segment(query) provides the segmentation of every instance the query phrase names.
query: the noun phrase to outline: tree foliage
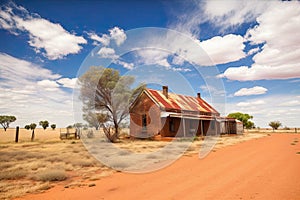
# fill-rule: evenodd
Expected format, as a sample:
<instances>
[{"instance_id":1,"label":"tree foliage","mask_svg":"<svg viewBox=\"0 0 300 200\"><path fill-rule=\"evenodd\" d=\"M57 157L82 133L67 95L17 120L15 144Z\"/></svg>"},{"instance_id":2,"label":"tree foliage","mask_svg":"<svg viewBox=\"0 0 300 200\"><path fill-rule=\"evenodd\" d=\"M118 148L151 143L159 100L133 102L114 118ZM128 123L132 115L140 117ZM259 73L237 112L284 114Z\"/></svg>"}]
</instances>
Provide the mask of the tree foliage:
<instances>
[{"instance_id":1,"label":"tree foliage","mask_svg":"<svg viewBox=\"0 0 300 200\"><path fill-rule=\"evenodd\" d=\"M273 130L276 130L282 125L280 121L273 121L269 123L269 126L273 128Z\"/></svg>"},{"instance_id":2,"label":"tree foliage","mask_svg":"<svg viewBox=\"0 0 300 200\"><path fill-rule=\"evenodd\" d=\"M119 126L122 121L127 117L128 117L130 104L134 101L138 94L146 87L142 84L133 89L131 87L134 82L134 77L130 76L121 76L118 71L110 68L96 67L91 67L88 71L79 78L80 92L80 98L83 103L83 117L89 124L91 126L98 128L101 126L106 134L109 140L113 142L118 138L119 132Z\"/></svg>"},{"instance_id":3,"label":"tree foliage","mask_svg":"<svg viewBox=\"0 0 300 200\"><path fill-rule=\"evenodd\" d=\"M234 113L231 113L227 116L233 118L234 118L242 122L243 124L243 128L250 129L255 127L254 123L251 121L249 120L253 119L253 115L252 117L251 115L238 112Z\"/></svg>"},{"instance_id":4,"label":"tree foliage","mask_svg":"<svg viewBox=\"0 0 300 200\"><path fill-rule=\"evenodd\" d=\"M49 126L53 129L51 130L55 130L56 126L56 124L51 124L51 126Z\"/></svg>"},{"instance_id":5,"label":"tree foliage","mask_svg":"<svg viewBox=\"0 0 300 200\"><path fill-rule=\"evenodd\" d=\"M10 124L11 123L15 121L16 121L16 117L15 116L11 116L4 115L0 116L0 123L4 129L6 131Z\"/></svg>"},{"instance_id":6,"label":"tree foliage","mask_svg":"<svg viewBox=\"0 0 300 200\"><path fill-rule=\"evenodd\" d=\"M25 125L25 127L24 128L28 130L30 129L30 125Z\"/></svg>"},{"instance_id":7,"label":"tree foliage","mask_svg":"<svg viewBox=\"0 0 300 200\"><path fill-rule=\"evenodd\" d=\"M46 119L45 121L41 121L40 120L39 125L42 126L44 130L48 127L49 127L49 123Z\"/></svg>"}]
</instances>

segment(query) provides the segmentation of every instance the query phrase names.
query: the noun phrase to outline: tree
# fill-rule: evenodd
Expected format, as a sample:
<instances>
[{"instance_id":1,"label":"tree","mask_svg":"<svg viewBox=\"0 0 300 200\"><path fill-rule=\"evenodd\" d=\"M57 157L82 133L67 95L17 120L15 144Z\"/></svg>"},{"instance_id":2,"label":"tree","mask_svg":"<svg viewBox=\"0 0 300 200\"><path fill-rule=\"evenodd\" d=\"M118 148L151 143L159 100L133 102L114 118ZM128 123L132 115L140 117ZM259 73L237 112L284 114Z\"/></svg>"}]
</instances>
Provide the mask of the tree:
<instances>
[{"instance_id":1,"label":"tree","mask_svg":"<svg viewBox=\"0 0 300 200\"><path fill-rule=\"evenodd\" d=\"M82 128L83 126L83 124L81 123L75 123L73 126L73 127L78 128Z\"/></svg>"},{"instance_id":2,"label":"tree","mask_svg":"<svg viewBox=\"0 0 300 200\"><path fill-rule=\"evenodd\" d=\"M251 115L238 112L234 113L231 113L227 116L233 118L234 118L242 122L243 124L243 128L250 129L255 127L254 123L252 121L248 121L252 119L253 119L253 115L252 117Z\"/></svg>"},{"instance_id":3,"label":"tree","mask_svg":"<svg viewBox=\"0 0 300 200\"><path fill-rule=\"evenodd\" d=\"M73 128L73 125L69 125L65 128L69 129Z\"/></svg>"},{"instance_id":4,"label":"tree","mask_svg":"<svg viewBox=\"0 0 300 200\"><path fill-rule=\"evenodd\" d=\"M24 128L28 130L30 129L30 125L25 125L25 127Z\"/></svg>"},{"instance_id":5,"label":"tree","mask_svg":"<svg viewBox=\"0 0 300 200\"><path fill-rule=\"evenodd\" d=\"M51 130L55 130L56 126L56 124L51 124L51 126L49 126L53 129Z\"/></svg>"},{"instance_id":6,"label":"tree","mask_svg":"<svg viewBox=\"0 0 300 200\"><path fill-rule=\"evenodd\" d=\"M269 123L269 126L273 128L273 131L276 130L282 125L280 121L273 121Z\"/></svg>"},{"instance_id":7,"label":"tree","mask_svg":"<svg viewBox=\"0 0 300 200\"><path fill-rule=\"evenodd\" d=\"M32 123L28 126L30 126L30 128L32 131L31 141L33 141L35 136L35 135L34 131L37 125L34 123Z\"/></svg>"},{"instance_id":8,"label":"tree","mask_svg":"<svg viewBox=\"0 0 300 200\"><path fill-rule=\"evenodd\" d=\"M49 127L49 123L46 119L45 121L41 121L40 120L39 125L42 126L44 130L48 127Z\"/></svg>"},{"instance_id":9,"label":"tree","mask_svg":"<svg viewBox=\"0 0 300 200\"><path fill-rule=\"evenodd\" d=\"M0 116L0 123L6 132L7 128L9 128L9 124L15 121L16 121L16 117L15 116L11 116L4 115Z\"/></svg>"},{"instance_id":10,"label":"tree","mask_svg":"<svg viewBox=\"0 0 300 200\"><path fill-rule=\"evenodd\" d=\"M110 68L96 67L91 67L88 71L79 78L80 92L80 98L83 103L83 119L87 121L90 125L96 127L96 130L100 126L102 127L107 137L111 142L115 142L119 135L119 124L128 116L129 112L129 107L130 105L145 87L145 85L141 84L135 88L131 89L135 79L131 76L120 76L119 71Z\"/></svg>"}]
</instances>

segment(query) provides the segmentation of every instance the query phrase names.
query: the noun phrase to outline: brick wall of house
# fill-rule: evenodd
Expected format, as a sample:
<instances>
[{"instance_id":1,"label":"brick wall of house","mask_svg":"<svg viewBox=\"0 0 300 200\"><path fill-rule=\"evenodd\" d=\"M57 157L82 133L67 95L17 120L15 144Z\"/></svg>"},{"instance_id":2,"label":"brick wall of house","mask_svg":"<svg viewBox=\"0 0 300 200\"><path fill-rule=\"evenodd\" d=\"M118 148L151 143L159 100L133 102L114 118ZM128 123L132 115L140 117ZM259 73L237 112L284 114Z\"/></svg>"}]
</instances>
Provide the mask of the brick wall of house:
<instances>
[{"instance_id":1,"label":"brick wall of house","mask_svg":"<svg viewBox=\"0 0 300 200\"><path fill-rule=\"evenodd\" d=\"M136 101L133 107L131 108L130 113L130 135L136 137L142 138L146 138L151 137L158 134L160 131L161 127L160 114L161 112L159 107L144 93L136 100ZM146 115L146 123L147 123L146 127L143 127L143 115Z\"/></svg>"}]
</instances>

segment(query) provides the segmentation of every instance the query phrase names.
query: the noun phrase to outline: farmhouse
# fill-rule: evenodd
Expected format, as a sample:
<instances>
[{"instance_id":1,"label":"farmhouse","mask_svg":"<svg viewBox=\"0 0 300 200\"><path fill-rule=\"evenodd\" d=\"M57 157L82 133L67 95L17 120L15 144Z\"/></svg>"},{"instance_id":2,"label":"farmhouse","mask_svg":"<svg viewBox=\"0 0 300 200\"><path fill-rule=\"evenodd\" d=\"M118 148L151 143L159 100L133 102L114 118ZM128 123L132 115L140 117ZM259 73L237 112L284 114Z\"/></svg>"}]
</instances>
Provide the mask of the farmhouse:
<instances>
[{"instance_id":1,"label":"farmhouse","mask_svg":"<svg viewBox=\"0 0 300 200\"><path fill-rule=\"evenodd\" d=\"M201 97L199 92L196 97L187 96L168 92L168 86L163 86L162 91L150 89L143 90L130 107L129 111L130 115L130 133L131 137L144 138L152 137L160 134L163 137L181 137L200 136L224 134L237 134L242 133L243 129L241 122L233 118L221 117L219 112L216 110L204 100Z\"/></svg>"}]
</instances>

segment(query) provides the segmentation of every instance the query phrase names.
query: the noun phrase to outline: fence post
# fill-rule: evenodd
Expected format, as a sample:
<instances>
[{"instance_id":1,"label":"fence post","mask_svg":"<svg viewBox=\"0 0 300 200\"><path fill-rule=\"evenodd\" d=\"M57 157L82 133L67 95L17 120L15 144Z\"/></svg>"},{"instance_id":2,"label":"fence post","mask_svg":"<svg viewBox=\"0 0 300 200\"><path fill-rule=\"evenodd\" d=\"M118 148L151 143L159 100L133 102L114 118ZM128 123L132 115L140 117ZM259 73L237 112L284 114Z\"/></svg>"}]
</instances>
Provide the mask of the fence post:
<instances>
[{"instance_id":1,"label":"fence post","mask_svg":"<svg viewBox=\"0 0 300 200\"><path fill-rule=\"evenodd\" d=\"M16 130L15 142L18 143L19 135L19 125L18 127L17 125Z\"/></svg>"}]
</instances>

